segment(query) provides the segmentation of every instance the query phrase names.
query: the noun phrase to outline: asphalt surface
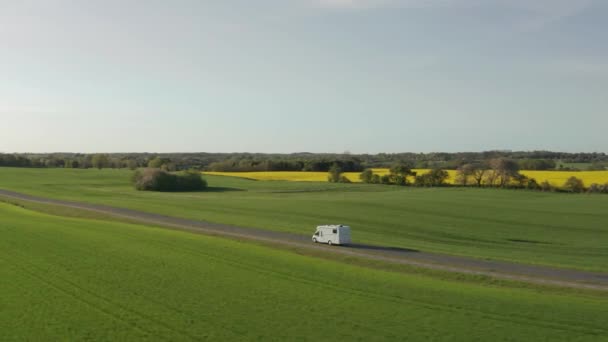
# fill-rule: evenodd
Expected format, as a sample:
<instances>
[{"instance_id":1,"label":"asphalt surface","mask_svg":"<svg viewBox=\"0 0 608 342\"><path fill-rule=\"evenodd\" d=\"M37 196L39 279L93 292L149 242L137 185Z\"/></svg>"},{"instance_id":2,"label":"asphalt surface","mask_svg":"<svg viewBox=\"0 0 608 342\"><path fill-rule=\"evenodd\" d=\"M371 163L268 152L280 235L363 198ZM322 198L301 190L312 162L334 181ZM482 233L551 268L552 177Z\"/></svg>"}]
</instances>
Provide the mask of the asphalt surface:
<instances>
[{"instance_id":1,"label":"asphalt surface","mask_svg":"<svg viewBox=\"0 0 608 342\"><path fill-rule=\"evenodd\" d=\"M575 288L584 288L608 291L608 273L601 273L551 267L522 264L433 253L397 247L371 245L355 243L347 246L331 246L316 244L311 241L311 237L288 233L252 228L238 227L229 225L172 217L129 209L101 205L60 200L28 195L0 189L0 197L17 199L32 202L50 204L102 213L116 217L126 218L135 221L173 229L183 230L198 233L244 239L310 249L402 264L438 270L461 273L491 276L495 278L533 283Z\"/></svg>"}]
</instances>

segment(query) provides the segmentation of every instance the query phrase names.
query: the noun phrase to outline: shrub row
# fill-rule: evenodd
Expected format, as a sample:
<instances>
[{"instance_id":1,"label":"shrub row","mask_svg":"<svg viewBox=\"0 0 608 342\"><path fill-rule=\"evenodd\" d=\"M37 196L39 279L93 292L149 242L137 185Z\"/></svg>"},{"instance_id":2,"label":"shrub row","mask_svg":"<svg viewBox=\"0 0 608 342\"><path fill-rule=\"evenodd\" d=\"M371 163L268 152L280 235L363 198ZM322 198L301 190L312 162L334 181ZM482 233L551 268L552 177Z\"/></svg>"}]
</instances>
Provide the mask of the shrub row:
<instances>
[{"instance_id":1,"label":"shrub row","mask_svg":"<svg viewBox=\"0 0 608 342\"><path fill-rule=\"evenodd\" d=\"M380 184L405 186L409 184L407 178L409 176L414 176L414 184L412 185L425 187L444 186L446 181L449 176L446 170L438 169L433 169L427 173L418 175L416 172L412 171L408 165L399 163L394 165L390 168L390 173L381 176L373 173L372 169L367 169L362 172L359 177L363 183Z\"/></svg>"},{"instance_id":2,"label":"shrub row","mask_svg":"<svg viewBox=\"0 0 608 342\"><path fill-rule=\"evenodd\" d=\"M132 182L136 190L145 191L177 192L196 191L204 190L207 186L207 182L202 177L200 172L193 170L177 173L172 173L156 168L148 168L144 169L140 169L135 171L132 177Z\"/></svg>"}]
</instances>

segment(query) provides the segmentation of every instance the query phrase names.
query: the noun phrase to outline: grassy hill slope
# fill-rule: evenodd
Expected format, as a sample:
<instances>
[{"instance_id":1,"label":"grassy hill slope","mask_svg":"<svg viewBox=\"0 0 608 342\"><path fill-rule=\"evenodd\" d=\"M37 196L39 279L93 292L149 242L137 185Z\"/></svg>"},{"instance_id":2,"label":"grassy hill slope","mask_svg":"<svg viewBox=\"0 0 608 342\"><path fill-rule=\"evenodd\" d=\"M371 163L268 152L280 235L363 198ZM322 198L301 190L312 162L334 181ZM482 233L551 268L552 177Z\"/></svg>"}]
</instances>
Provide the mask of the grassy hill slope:
<instances>
[{"instance_id":1,"label":"grassy hill slope","mask_svg":"<svg viewBox=\"0 0 608 342\"><path fill-rule=\"evenodd\" d=\"M544 193L510 190L447 188L423 189L360 184L338 184L307 182L259 181L209 175L210 191L197 193L164 193L136 192L128 182L130 172L122 170L9 169L0 167L0 188L55 198L104 204L181 217L311 235L316 225L326 223L344 223L352 226L354 241L461 255L593 270L608 271L608 196Z\"/></svg>"},{"instance_id":2,"label":"grassy hill slope","mask_svg":"<svg viewBox=\"0 0 608 342\"><path fill-rule=\"evenodd\" d=\"M282 340L298 337L303 340L437 339L486 340L596 340L607 335L608 299L589 295L542 293L529 289L498 288L367 269L227 240L130 224L51 216L0 203L0 329L4 340L142 340L146 339L193 340L197 339Z\"/></svg>"}]
</instances>

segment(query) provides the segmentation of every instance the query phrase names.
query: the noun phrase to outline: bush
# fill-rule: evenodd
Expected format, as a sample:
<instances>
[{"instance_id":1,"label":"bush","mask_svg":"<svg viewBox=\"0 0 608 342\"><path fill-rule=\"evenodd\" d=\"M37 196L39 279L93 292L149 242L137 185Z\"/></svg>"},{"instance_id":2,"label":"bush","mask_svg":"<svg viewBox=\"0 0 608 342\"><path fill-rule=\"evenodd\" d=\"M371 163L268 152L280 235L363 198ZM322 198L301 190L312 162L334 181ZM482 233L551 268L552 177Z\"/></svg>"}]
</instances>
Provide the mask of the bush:
<instances>
[{"instance_id":1,"label":"bush","mask_svg":"<svg viewBox=\"0 0 608 342\"><path fill-rule=\"evenodd\" d=\"M331 182L336 183L340 182L340 181L342 177L342 171L340 167L336 164L334 164L330 169L328 175L328 181Z\"/></svg>"},{"instance_id":2,"label":"bush","mask_svg":"<svg viewBox=\"0 0 608 342\"><path fill-rule=\"evenodd\" d=\"M445 185L445 182L449 176L446 170L439 169L434 169L429 172L425 174L415 176L415 186L441 186Z\"/></svg>"},{"instance_id":3,"label":"bush","mask_svg":"<svg viewBox=\"0 0 608 342\"><path fill-rule=\"evenodd\" d=\"M584 191L585 190L583 181L580 179L576 177L572 176L564 183L564 189L570 192L579 193Z\"/></svg>"},{"instance_id":4,"label":"bush","mask_svg":"<svg viewBox=\"0 0 608 342\"><path fill-rule=\"evenodd\" d=\"M380 176L380 183L383 184L391 184L390 178L391 177L387 174Z\"/></svg>"},{"instance_id":5,"label":"bush","mask_svg":"<svg viewBox=\"0 0 608 342\"><path fill-rule=\"evenodd\" d=\"M373 177L374 175L372 170L370 169L365 169L359 176L360 180L364 183L372 183L373 181Z\"/></svg>"},{"instance_id":6,"label":"bush","mask_svg":"<svg viewBox=\"0 0 608 342\"><path fill-rule=\"evenodd\" d=\"M547 181L545 179L540 185L540 190L545 192L552 191L554 190L553 186Z\"/></svg>"},{"instance_id":7,"label":"bush","mask_svg":"<svg viewBox=\"0 0 608 342\"><path fill-rule=\"evenodd\" d=\"M526 187L527 189L532 190L541 190L541 187L534 178L530 178L527 180Z\"/></svg>"},{"instance_id":8,"label":"bush","mask_svg":"<svg viewBox=\"0 0 608 342\"><path fill-rule=\"evenodd\" d=\"M417 175L415 178L414 185L417 186L431 186L431 184L430 177L427 175L429 174L420 174L422 175Z\"/></svg>"},{"instance_id":9,"label":"bush","mask_svg":"<svg viewBox=\"0 0 608 342\"><path fill-rule=\"evenodd\" d=\"M191 191L202 190L206 188L208 183L204 180L199 172L195 170L189 170L177 175L177 191Z\"/></svg>"},{"instance_id":10,"label":"bush","mask_svg":"<svg viewBox=\"0 0 608 342\"><path fill-rule=\"evenodd\" d=\"M92 156L91 162L93 167L96 168L101 169L106 168L108 167L110 163L109 156L106 154L96 154Z\"/></svg>"},{"instance_id":11,"label":"bush","mask_svg":"<svg viewBox=\"0 0 608 342\"><path fill-rule=\"evenodd\" d=\"M371 183L374 184L379 184L381 183L381 179L380 175L376 174L373 174L372 178L371 179Z\"/></svg>"},{"instance_id":12,"label":"bush","mask_svg":"<svg viewBox=\"0 0 608 342\"><path fill-rule=\"evenodd\" d=\"M587 191L589 193L601 193L605 194L608 193L608 183L607 183L603 185L595 183L594 183L592 184L591 184Z\"/></svg>"},{"instance_id":13,"label":"bush","mask_svg":"<svg viewBox=\"0 0 608 342\"><path fill-rule=\"evenodd\" d=\"M345 176L341 175L339 181L341 183L351 183L350 179L349 179Z\"/></svg>"},{"instance_id":14,"label":"bush","mask_svg":"<svg viewBox=\"0 0 608 342\"><path fill-rule=\"evenodd\" d=\"M405 176L398 174L390 174L389 177L390 183L393 184L401 186L403 186L407 185L407 181L406 176Z\"/></svg>"},{"instance_id":15,"label":"bush","mask_svg":"<svg viewBox=\"0 0 608 342\"><path fill-rule=\"evenodd\" d=\"M194 170L176 174L167 172L163 170L154 168L147 168L142 170L136 170L132 177L132 182L136 190L145 191L178 192L193 191L198 191L203 190L207 187L207 183L202 177L200 173Z\"/></svg>"}]
</instances>

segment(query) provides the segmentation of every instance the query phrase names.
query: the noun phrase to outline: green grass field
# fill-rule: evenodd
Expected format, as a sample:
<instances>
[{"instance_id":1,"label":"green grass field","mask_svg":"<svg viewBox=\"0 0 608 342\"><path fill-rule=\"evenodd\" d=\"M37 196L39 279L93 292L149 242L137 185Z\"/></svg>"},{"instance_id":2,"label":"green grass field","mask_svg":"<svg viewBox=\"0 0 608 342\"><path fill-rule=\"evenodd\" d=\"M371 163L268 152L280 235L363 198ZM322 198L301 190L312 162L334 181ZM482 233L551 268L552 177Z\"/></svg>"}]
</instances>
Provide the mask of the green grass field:
<instances>
[{"instance_id":1,"label":"green grass field","mask_svg":"<svg viewBox=\"0 0 608 342\"><path fill-rule=\"evenodd\" d=\"M578 294L487 286L363 268L235 241L124 223L51 216L0 202L0 330L3 341L42 340L221 340L396 340L411 339L571 341L578 340L597 341L608 336L608 298L590 293Z\"/></svg>"},{"instance_id":2,"label":"green grass field","mask_svg":"<svg viewBox=\"0 0 608 342\"><path fill-rule=\"evenodd\" d=\"M129 183L130 172L125 170L101 170L25 169L0 168L0 188L49 197L110 205L188 218L311 235L316 225L324 223L347 223L354 228L353 238L358 242L370 243L469 256L601 271L608 270L608 196L545 193L522 191L464 188L437 188L433 189L403 188L378 185L283 182L279 181L255 181L226 177L207 177L211 187L210 191L198 193L155 193L134 191Z\"/></svg>"}]
</instances>

